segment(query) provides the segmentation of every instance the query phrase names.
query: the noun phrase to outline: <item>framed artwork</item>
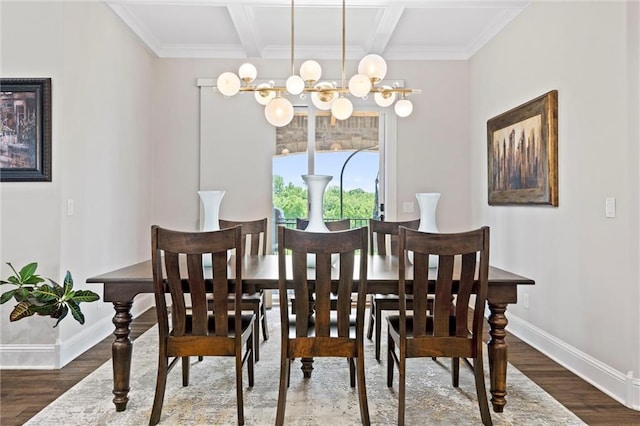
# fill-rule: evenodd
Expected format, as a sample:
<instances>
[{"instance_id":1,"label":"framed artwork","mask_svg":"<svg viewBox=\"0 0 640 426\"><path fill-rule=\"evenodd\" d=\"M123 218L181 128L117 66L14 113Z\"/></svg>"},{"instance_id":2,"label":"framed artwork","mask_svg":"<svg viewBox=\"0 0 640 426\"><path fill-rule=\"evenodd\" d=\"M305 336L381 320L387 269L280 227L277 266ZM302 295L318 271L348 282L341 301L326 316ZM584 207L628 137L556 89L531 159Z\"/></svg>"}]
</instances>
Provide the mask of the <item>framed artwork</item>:
<instances>
[{"instance_id":1,"label":"framed artwork","mask_svg":"<svg viewBox=\"0 0 640 426\"><path fill-rule=\"evenodd\" d=\"M557 105L557 91L554 90L490 119L487 122L488 160L488 205L545 205L558 206L558 161L557 136L558 132Z\"/></svg>"},{"instance_id":2,"label":"framed artwork","mask_svg":"<svg viewBox=\"0 0 640 426\"><path fill-rule=\"evenodd\" d=\"M51 78L1 78L0 86L0 182L18 182L51 181L52 176L51 171Z\"/></svg>"}]
</instances>

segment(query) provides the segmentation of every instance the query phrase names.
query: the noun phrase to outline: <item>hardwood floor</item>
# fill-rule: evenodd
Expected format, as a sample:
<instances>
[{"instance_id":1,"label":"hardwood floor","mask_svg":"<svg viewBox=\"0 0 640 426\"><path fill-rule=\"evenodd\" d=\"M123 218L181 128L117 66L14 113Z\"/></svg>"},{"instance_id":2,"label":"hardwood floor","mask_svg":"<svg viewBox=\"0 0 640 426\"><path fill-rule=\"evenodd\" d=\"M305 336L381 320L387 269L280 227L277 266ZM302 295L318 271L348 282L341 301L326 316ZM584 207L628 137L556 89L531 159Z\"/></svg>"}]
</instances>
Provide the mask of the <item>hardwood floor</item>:
<instances>
[{"instance_id":1,"label":"hardwood floor","mask_svg":"<svg viewBox=\"0 0 640 426\"><path fill-rule=\"evenodd\" d=\"M509 345L509 361L527 376L588 424L593 425L640 425L640 412L629 409L590 385L515 337L510 335L506 338ZM55 399L111 358L111 345L114 337L110 336L60 370L0 370L0 424L4 426L21 425ZM133 338L139 336L156 323L155 311L151 309L134 320L131 327Z\"/></svg>"}]
</instances>

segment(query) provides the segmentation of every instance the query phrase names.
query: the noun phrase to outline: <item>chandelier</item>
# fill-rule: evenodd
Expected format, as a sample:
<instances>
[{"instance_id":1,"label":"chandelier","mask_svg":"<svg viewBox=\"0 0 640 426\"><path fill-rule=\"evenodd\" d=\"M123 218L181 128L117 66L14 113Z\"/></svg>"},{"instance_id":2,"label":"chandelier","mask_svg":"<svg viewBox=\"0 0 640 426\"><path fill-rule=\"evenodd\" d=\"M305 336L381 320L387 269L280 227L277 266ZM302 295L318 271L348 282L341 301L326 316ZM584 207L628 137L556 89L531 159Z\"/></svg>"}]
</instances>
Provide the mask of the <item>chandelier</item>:
<instances>
[{"instance_id":1,"label":"chandelier","mask_svg":"<svg viewBox=\"0 0 640 426\"><path fill-rule=\"evenodd\" d=\"M283 127L290 123L294 115L293 105L286 95L305 97L309 93L313 105L320 110L331 110L332 115L339 120L345 120L353 114L353 104L348 96L365 99L372 93L376 104L381 107L389 107L395 103L394 110L399 117L407 117L413 112L413 105L407 96L411 94L420 94L421 90L402 87L398 82L388 85L381 84L387 73L387 65L385 59L376 54L366 55L360 60L357 73L346 82L345 38L346 30L346 13L345 0L342 1L342 80L340 85L334 82L320 81L322 69L319 63L313 60L308 60L302 63L299 69L299 75L295 73L294 58L294 0L291 0L291 74L286 80L285 86L278 86L272 81L258 84L254 83L257 76L257 69L252 63L245 63L240 66L237 74L230 72L224 72L218 77L215 89L227 98L243 92L254 93L255 100L265 107L264 112L267 120L272 126Z\"/></svg>"}]
</instances>

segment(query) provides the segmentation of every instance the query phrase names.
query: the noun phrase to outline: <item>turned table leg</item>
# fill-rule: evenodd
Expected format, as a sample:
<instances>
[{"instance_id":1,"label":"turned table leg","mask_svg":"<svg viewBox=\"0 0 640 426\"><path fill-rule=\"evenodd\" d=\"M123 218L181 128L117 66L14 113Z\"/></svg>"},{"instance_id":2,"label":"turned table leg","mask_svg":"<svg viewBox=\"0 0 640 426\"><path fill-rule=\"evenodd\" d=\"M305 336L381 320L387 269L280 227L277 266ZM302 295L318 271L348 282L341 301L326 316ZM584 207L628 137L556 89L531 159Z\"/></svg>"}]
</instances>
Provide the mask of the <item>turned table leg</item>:
<instances>
[{"instance_id":1,"label":"turned table leg","mask_svg":"<svg viewBox=\"0 0 640 426\"><path fill-rule=\"evenodd\" d=\"M114 384L113 394L115 395L113 401L116 407L117 412L125 411L128 400L128 395L130 388L130 377L132 350L132 343L129 337L130 333L130 325L132 320L131 309L133 301L119 302L114 301L113 304L116 312L113 321L115 328L114 335L117 337L112 345L112 356Z\"/></svg>"},{"instance_id":2,"label":"turned table leg","mask_svg":"<svg viewBox=\"0 0 640 426\"><path fill-rule=\"evenodd\" d=\"M488 343L488 350L490 373L490 384L491 402L495 413L502 413L506 404L506 393L507 354L508 348L505 339L506 334L505 329L508 322L505 313L507 304L494 304L489 302L490 314L488 320L490 327L489 333L491 337Z\"/></svg>"},{"instance_id":3,"label":"turned table leg","mask_svg":"<svg viewBox=\"0 0 640 426\"><path fill-rule=\"evenodd\" d=\"M313 369L313 365L314 359L311 357L307 358L301 358L302 366L301 364L301 369L303 373L303 377L306 378L311 378L311 375L314 368Z\"/></svg>"}]
</instances>

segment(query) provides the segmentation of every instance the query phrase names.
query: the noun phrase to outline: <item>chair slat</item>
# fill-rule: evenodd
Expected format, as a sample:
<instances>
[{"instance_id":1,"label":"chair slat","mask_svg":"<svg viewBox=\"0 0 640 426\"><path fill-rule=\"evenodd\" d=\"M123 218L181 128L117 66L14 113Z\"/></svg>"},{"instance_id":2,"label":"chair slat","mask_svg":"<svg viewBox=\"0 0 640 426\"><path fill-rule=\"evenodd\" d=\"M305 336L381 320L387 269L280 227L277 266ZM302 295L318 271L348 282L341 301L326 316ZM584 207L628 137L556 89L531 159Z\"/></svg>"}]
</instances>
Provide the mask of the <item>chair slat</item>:
<instances>
[{"instance_id":1,"label":"chair slat","mask_svg":"<svg viewBox=\"0 0 640 426\"><path fill-rule=\"evenodd\" d=\"M187 266L189 279L188 284L189 291L191 295L192 325L192 333L196 335L204 335L208 334L208 318L206 293L201 254L187 254Z\"/></svg>"},{"instance_id":2,"label":"chair slat","mask_svg":"<svg viewBox=\"0 0 640 426\"><path fill-rule=\"evenodd\" d=\"M454 264L454 260L453 256L445 255L440 255L438 262L437 277L436 282L434 308L434 318L433 335L441 337L450 335L450 304L452 292L452 285Z\"/></svg>"}]
</instances>

